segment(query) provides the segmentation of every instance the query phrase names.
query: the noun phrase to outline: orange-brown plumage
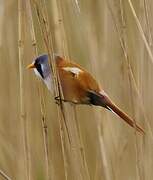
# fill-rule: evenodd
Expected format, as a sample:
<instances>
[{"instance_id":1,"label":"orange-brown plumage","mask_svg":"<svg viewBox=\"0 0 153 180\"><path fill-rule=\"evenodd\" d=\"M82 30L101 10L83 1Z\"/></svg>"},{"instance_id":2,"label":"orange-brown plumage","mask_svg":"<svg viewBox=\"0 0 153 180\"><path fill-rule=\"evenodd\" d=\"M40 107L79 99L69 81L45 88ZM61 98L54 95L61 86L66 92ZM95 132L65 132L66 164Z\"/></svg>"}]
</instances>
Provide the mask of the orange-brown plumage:
<instances>
[{"instance_id":1,"label":"orange-brown plumage","mask_svg":"<svg viewBox=\"0 0 153 180\"><path fill-rule=\"evenodd\" d=\"M102 106L114 112L119 116L127 123L131 126L136 128L136 130L144 134L144 130L134 122L135 121L131 118L112 102L106 93L101 89L96 81L91 75L90 73L89 73L79 65L75 63L65 60L62 57L58 56L56 58L57 67L60 79L64 97L65 100L68 101L80 104L92 104ZM71 68L76 67L80 69L81 70L79 74L77 75L76 75L69 71L65 71L64 69L65 67L69 67ZM94 96L98 97L98 101L92 102L91 97L95 98L92 96Z\"/></svg>"},{"instance_id":2,"label":"orange-brown plumage","mask_svg":"<svg viewBox=\"0 0 153 180\"><path fill-rule=\"evenodd\" d=\"M132 127L133 127L138 131L142 133L144 133L144 131L139 125L135 124L135 121L125 113L117 106L115 104L108 96L100 87L96 81L92 76L92 75L79 65L75 63L68 61L63 58L59 56L56 56L55 58L58 72L62 89L64 98L64 100L70 102L78 104L87 104L92 105L101 106L115 113L127 123ZM29 69L30 68L35 66L37 70L40 73L41 77L45 82L48 88L50 87L47 82L47 74L46 76L48 69L48 61L46 63L46 59L48 60L48 58L44 55L39 57L38 57L32 65L29 65ZM40 66L41 64L43 67L42 69Z\"/></svg>"},{"instance_id":3,"label":"orange-brown plumage","mask_svg":"<svg viewBox=\"0 0 153 180\"><path fill-rule=\"evenodd\" d=\"M68 61L67 61L62 58L58 56L56 58L57 67L60 79L63 92L64 96L64 99L67 101L73 101L76 103L81 104L89 104L88 99L86 96L87 91L85 90L91 90L99 93L100 89L95 79L84 69L79 65L75 63ZM80 69L82 71L77 75L69 71L64 70L65 67L69 67L71 68L75 67Z\"/></svg>"}]
</instances>

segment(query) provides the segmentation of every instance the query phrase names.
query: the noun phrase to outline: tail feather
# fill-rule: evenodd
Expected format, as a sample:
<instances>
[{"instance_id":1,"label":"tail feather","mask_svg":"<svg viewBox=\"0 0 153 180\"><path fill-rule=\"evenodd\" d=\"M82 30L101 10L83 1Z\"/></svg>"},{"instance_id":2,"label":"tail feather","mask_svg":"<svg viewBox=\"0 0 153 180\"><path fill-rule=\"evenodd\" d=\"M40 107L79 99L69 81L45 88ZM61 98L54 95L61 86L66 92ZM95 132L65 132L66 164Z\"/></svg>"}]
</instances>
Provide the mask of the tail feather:
<instances>
[{"instance_id":1,"label":"tail feather","mask_svg":"<svg viewBox=\"0 0 153 180\"><path fill-rule=\"evenodd\" d=\"M118 107L113 103L111 102L110 101L108 105L107 105L109 109L110 109L114 112L122 119L128 124L132 127L134 128L139 132L143 134L145 133L143 129L138 125L137 125L135 121L125 113Z\"/></svg>"},{"instance_id":2,"label":"tail feather","mask_svg":"<svg viewBox=\"0 0 153 180\"><path fill-rule=\"evenodd\" d=\"M97 93L93 91L88 91L88 96L90 99L90 103L94 105L101 106L115 113L116 114L123 120L132 127L136 129L139 132L143 134L145 133L143 129L138 125L137 125L135 121L125 113L117 106L114 104L104 91L103 91L99 93Z\"/></svg>"}]
</instances>

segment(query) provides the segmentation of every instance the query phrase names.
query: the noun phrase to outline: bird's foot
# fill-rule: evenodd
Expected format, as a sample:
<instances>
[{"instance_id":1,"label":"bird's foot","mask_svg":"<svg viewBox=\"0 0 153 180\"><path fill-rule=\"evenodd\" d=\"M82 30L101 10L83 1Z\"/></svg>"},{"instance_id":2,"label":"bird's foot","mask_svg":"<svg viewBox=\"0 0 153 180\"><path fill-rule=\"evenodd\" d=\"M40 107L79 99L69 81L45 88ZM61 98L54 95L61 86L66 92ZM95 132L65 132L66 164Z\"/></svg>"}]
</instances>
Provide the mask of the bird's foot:
<instances>
[{"instance_id":1,"label":"bird's foot","mask_svg":"<svg viewBox=\"0 0 153 180\"><path fill-rule=\"evenodd\" d=\"M53 99L55 99L55 103L58 105L60 105L61 98L59 97L61 96L57 96Z\"/></svg>"},{"instance_id":2,"label":"bird's foot","mask_svg":"<svg viewBox=\"0 0 153 180\"><path fill-rule=\"evenodd\" d=\"M58 105L60 105L61 102L67 102L67 101L63 99L62 100L60 96L57 96L53 99L55 99L55 103Z\"/></svg>"}]
</instances>

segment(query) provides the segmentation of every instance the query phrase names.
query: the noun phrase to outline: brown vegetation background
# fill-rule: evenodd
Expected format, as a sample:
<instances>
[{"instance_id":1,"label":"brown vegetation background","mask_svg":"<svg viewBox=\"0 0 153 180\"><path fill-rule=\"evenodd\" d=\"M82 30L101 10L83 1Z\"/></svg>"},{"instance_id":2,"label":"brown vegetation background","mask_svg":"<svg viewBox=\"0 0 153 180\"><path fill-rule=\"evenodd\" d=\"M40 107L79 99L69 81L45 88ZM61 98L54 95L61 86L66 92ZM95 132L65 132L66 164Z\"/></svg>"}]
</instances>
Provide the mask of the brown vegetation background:
<instances>
[{"instance_id":1,"label":"brown vegetation background","mask_svg":"<svg viewBox=\"0 0 153 180\"><path fill-rule=\"evenodd\" d=\"M0 80L1 84L0 89L0 169L1 179L24 180L119 180L152 180L153 174L153 135L152 133L153 123L152 119L153 115L153 57L152 53L153 47L152 31L153 27L152 17L153 17L153 0L94 0L25 0L0 0ZM42 82L37 80L33 72L26 70L26 65L32 62L37 53L39 54L47 52L46 46L43 39L45 35L42 31L47 23L48 31L47 29L48 36L51 42L52 51L60 54L80 64L91 72L109 95L120 107L130 115L135 118L137 122L143 126L146 132L145 136L136 134L134 130L128 126L113 114L99 107L79 106L75 107L68 104L64 104L65 124L61 110L55 103L54 98L48 91ZM41 17L44 22L39 22Z\"/></svg>"}]
</instances>

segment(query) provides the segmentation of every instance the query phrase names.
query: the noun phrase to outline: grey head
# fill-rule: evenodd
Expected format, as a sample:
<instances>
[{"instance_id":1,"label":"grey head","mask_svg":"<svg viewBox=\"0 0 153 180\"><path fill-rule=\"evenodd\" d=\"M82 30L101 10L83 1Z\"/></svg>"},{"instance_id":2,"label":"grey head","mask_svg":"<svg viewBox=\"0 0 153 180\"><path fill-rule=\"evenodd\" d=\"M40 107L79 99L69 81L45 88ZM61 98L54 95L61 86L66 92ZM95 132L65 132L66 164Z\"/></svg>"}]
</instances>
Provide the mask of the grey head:
<instances>
[{"instance_id":1,"label":"grey head","mask_svg":"<svg viewBox=\"0 0 153 180\"><path fill-rule=\"evenodd\" d=\"M37 75L41 77L43 79L47 78L51 73L49 64L48 59L48 55L46 54L44 54L39 56L34 60L33 64L34 62L35 70L34 68L36 75Z\"/></svg>"},{"instance_id":2,"label":"grey head","mask_svg":"<svg viewBox=\"0 0 153 180\"><path fill-rule=\"evenodd\" d=\"M38 56L33 62L34 68L35 66L34 70L35 74L43 80L43 81L46 85L49 90L52 91L52 82L53 82L50 68L48 60L48 55L46 54L45 54Z\"/></svg>"},{"instance_id":3,"label":"grey head","mask_svg":"<svg viewBox=\"0 0 153 180\"><path fill-rule=\"evenodd\" d=\"M29 69L34 68L34 71L37 76L43 80L43 81L46 85L49 90L52 91L52 85L53 81L52 77L52 73L49 65L48 56L47 54L43 54L35 58L33 62L26 67ZM60 57L58 54L55 53L53 55L56 62Z\"/></svg>"}]
</instances>

